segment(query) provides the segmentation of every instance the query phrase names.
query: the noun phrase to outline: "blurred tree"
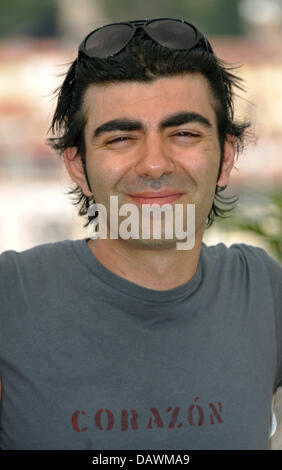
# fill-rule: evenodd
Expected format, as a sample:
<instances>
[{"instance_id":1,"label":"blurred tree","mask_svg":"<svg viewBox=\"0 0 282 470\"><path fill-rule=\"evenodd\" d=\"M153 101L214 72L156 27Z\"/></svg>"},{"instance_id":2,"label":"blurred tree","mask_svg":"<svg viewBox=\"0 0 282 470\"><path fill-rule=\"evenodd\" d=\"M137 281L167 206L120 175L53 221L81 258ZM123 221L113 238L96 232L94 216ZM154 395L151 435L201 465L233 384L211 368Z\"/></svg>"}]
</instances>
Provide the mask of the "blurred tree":
<instances>
[{"instance_id":1,"label":"blurred tree","mask_svg":"<svg viewBox=\"0 0 282 470\"><path fill-rule=\"evenodd\" d=\"M282 262L282 192L277 190L267 193L262 193L258 192L252 193L249 197L245 195L240 196L238 206L224 219L219 220L217 224L217 228L226 232L238 231L248 233L253 235L265 245L269 254L276 258L278 261Z\"/></svg>"},{"instance_id":2,"label":"blurred tree","mask_svg":"<svg viewBox=\"0 0 282 470\"><path fill-rule=\"evenodd\" d=\"M56 18L56 4L55 0L10 0L1 2L0 29L0 37L34 36L39 37L45 37L57 35Z\"/></svg>"},{"instance_id":3,"label":"blurred tree","mask_svg":"<svg viewBox=\"0 0 282 470\"><path fill-rule=\"evenodd\" d=\"M103 4L110 20L115 21L130 19L157 17L179 17L196 24L201 29L208 35L235 35L242 34L243 30L243 25L238 6L240 0L188 0L174 0L172 3L171 0L161 0L152 2L151 0L142 0L142 2L133 2L129 0L103 0Z\"/></svg>"},{"instance_id":4,"label":"blurred tree","mask_svg":"<svg viewBox=\"0 0 282 470\"><path fill-rule=\"evenodd\" d=\"M91 0L101 11L105 10L105 16L111 21L151 17L179 17L196 24L201 29L208 35L237 35L243 33L243 25L238 6L241 0L188 0L173 0L156 0L153 2L150 0L142 0L142 2L133 2L129 0ZM59 34L57 24L58 9L56 0L10 0L1 3L0 32L0 37L27 36L51 36ZM96 19L93 18L94 25Z\"/></svg>"}]
</instances>

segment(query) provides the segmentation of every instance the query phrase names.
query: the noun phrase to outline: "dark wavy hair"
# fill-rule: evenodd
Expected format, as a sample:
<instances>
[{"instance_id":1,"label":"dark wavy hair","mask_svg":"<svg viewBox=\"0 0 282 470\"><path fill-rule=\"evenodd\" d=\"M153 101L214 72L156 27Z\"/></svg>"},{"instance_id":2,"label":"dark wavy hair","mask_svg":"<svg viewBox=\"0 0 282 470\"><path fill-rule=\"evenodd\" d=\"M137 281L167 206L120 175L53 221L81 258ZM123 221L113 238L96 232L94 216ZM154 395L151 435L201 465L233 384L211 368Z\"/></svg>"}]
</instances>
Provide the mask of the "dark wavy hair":
<instances>
[{"instance_id":1,"label":"dark wavy hair","mask_svg":"<svg viewBox=\"0 0 282 470\"><path fill-rule=\"evenodd\" d=\"M236 144L236 151L237 159L246 142L247 129L251 126L247 121L238 122L234 118L234 88L244 91L241 78L234 74L234 68L224 62L211 53L199 46L187 51L171 50L156 43L148 37L143 30L138 30L130 42L121 52L114 56L106 59L96 58L89 58L82 54L71 63L62 85L55 89L54 96L57 100L57 104L49 131L56 137L47 138L47 143L61 155L67 147L76 147L81 157L87 182L91 190L86 168L86 150L84 134L86 119L82 111L82 107L84 95L89 85L95 83L124 82L128 81L141 82L150 82L160 77L167 77L181 75L185 73L201 73L209 82L215 101L215 107L218 135L221 151L220 164L217 181L221 173L224 143L228 134L234 136ZM235 204L239 200L237 196L225 197L220 194L227 186L221 187L216 185L213 203L206 222L206 227L210 227L216 217L226 217L227 213L233 209ZM77 186L66 193L72 196L74 205L79 205L79 216L87 215L90 206L95 202L94 197L85 196L80 187ZM84 228L97 216L97 211L94 216L89 216Z\"/></svg>"}]
</instances>

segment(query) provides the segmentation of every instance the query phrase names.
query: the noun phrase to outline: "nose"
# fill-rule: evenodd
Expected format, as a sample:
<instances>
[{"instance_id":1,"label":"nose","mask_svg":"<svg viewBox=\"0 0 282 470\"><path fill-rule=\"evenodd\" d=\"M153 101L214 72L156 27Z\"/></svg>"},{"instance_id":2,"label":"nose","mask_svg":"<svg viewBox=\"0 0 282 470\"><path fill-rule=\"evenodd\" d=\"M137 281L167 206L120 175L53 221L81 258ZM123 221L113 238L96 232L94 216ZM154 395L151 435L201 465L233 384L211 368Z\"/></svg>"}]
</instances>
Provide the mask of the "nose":
<instances>
[{"instance_id":1,"label":"nose","mask_svg":"<svg viewBox=\"0 0 282 470\"><path fill-rule=\"evenodd\" d=\"M135 170L138 176L157 179L166 174L172 173L175 168L175 164L169 152L161 138L157 136L147 138L142 149L142 151L135 166Z\"/></svg>"}]
</instances>

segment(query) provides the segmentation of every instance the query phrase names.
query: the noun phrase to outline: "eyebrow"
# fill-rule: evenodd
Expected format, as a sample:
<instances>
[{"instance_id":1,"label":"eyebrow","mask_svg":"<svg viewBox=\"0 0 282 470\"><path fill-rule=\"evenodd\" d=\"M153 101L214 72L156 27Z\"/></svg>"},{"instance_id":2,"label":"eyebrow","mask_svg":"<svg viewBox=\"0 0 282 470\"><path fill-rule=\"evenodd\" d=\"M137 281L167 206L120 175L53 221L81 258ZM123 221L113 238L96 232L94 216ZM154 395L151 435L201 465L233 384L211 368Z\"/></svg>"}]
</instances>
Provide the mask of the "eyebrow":
<instances>
[{"instance_id":1,"label":"eyebrow","mask_svg":"<svg viewBox=\"0 0 282 470\"><path fill-rule=\"evenodd\" d=\"M160 123L160 129L164 129L168 127L172 127L179 126L183 124L194 122L196 122L204 125L205 127L210 128L212 127L211 122L205 117L198 113L192 112L180 112L166 118Z\"/></svg>"},{"instance_id":2,"label":"eyebrow","mask_svg":"<svg viewBox=\"0 0 282 470\"><path fill-rule=\"evenodd\" d=\"M117 131L131 131L142 130L144 129L144 125L139 121L134 120L126 118L119 118L121 119L117 119L109 121L96 128L93 134L93 138L97 137L101 134L106 132Z\"/></svg>"},{"instance_id":3,"label":"eyebrow","mask_svg":"<svg viewBox=\"0 0 282 470\"><path fill-rule=\"evenodd\" d=\"M146 130L146 126L140 121L127 118L120 118L111 120L104 123L93 131L93 139L106 132L117 131L133 131ZM169 127L175 127L184 124L193 122L197 122L204 125L205 127L210 128L212 127L211 122L205 117L198 113L192 112L180 112L167 117L160 122L159 129L162 130Z\"/></svg>"}]
</instances>

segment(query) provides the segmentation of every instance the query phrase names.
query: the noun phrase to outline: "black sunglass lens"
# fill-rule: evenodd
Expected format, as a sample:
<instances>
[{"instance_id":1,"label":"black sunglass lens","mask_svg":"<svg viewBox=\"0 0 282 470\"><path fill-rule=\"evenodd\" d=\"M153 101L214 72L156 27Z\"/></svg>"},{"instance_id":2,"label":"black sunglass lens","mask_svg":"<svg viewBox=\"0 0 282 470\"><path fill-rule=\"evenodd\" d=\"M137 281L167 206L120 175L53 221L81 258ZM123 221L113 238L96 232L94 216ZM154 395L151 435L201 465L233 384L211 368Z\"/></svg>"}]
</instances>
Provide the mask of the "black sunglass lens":
<instances>
[{"instance_id":1,"label":"black sunglass lens","mask_svg":"<svg viewBox=\"0 0 282 470\"><path fill-rule=\"evenodd\" d=\"M132 33L132 28L128 25L122 24L117 25L110 25L106 27L100 29L96 31L91 35L90 35L86 41L85 48L86 51L89 56L100 58L106 58L119 52L127 43Z\"/></svg>"},{"instance_id":2,"label":"black sunglass lens","mask_svg":"<svg viewBox=\"0 0 282 470\"><path fill-rule=\"evenodd\" d=\"M182 23L181 21L163 20L159 21L154 21L150 23L145 27L150 36L160 44L166 47L176 49L189 49L193 47L197 44L198 40L196 30L191 26L186 23Z\"/></svg>"}]
</instances>

